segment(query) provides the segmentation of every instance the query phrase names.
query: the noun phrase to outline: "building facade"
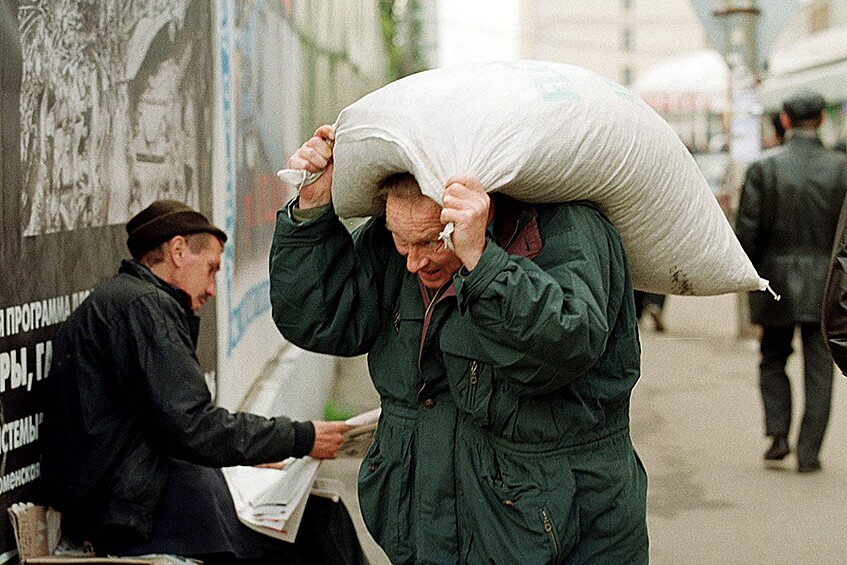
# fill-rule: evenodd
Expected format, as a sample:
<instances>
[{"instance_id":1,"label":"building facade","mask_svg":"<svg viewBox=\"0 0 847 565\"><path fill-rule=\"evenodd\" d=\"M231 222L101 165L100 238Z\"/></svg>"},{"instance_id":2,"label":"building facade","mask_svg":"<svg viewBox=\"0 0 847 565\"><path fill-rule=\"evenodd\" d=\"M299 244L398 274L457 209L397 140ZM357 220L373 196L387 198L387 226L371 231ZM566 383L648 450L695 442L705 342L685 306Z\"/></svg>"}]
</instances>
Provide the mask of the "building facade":
<instances>
[{"instance_id":1,"label":"building facade","mask_svg":"<svg viewBox=\"0 0 847 565\"><path fill-rule=\"evenodd\" d=\"M828 103L827 118L821 131L822 140L828 145L847 139L847 0L812 0L800 4L795 13L784 29L769 56L762 83L759 90L761 101L766 111L778 111L782 100L792 91L801 88L808 88L820 92Z\"/></svg>"},{"instance_id":2,"label":"building facade","mask_svg":"<svg viewBox=\"0 0 847 565\"><path fill-rule=\"evenodd\" d=\"M624 85L632 85L639 76L663 60L681 53L710 46L704 32L688 2L677 0L608 0L600 3L595 0L521 0L519 12L519 49L522 58L539 59L575 64L596 72Z\"/></svg>"}]
</instances>

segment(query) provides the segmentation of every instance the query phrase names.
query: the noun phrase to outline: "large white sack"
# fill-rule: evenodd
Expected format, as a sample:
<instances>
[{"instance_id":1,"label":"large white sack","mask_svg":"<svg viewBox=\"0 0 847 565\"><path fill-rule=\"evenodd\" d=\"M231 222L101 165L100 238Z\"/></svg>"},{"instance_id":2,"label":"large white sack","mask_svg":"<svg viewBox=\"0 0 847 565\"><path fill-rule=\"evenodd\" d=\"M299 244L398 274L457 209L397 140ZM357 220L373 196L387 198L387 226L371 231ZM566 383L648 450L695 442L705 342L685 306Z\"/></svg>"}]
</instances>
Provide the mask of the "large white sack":
<instances>
[{"instance_id":1,"label":"large white sack","mask_svg":"<svg viewBox=\"0 0 847 565\"><path fill-rule=\"evenodd\" d=\"M445 181L455 174L476 174L488 192L500 191L523 201L545 203L586 199L598 205L620 231L630 260L635 288L663 294L708 295L759 289L766 287L746 256L697 165L681 141L664 120L628 90L592 72L571 65L531 61L463 65L425 71L394 82L365 96L342 111L337 121L334 153L333 204L341 218L370 216L382 212L374 200L377 184L391 173L409 171L417 178L423 193L440 203Z\"/></svg>"}]
</instances>

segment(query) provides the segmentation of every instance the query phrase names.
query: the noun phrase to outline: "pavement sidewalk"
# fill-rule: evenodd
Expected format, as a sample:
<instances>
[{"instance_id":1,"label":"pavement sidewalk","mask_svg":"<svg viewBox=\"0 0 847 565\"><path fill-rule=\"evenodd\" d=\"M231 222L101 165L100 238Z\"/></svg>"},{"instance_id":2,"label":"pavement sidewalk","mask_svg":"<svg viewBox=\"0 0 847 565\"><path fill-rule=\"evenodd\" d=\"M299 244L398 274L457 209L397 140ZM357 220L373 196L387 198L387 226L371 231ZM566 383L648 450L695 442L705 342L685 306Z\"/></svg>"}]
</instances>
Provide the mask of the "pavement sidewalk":
<instances>
[{"instance_id":1,"label":"pavement sidewalk","mask_svg":"<svg viewBox=\"0 0 847 565\"><path fill-rule=\"evenodd\" d=\"M704 563L735 564L826 564L847 562L847 535L843 532L847 519L847 473L845 381L838 371L835 378L832 417L821 455L822 473L798 475L793 454L787 458L782 470L765 470L761 457L770 442L763 436L762 411L758 388L758 341L737 339L735 294L713 297L669 297L665 308L666 334L653 333L648 320L642 332L642 377L634 391L632 408L633 440L648 472L648 523L651 539L651 562L655 564ZM801 354L797 353L789 360L789 374L793 384L795 415L803 409ZM792 447L800 417L794 417Z\"/></svg>"}]
</instances>

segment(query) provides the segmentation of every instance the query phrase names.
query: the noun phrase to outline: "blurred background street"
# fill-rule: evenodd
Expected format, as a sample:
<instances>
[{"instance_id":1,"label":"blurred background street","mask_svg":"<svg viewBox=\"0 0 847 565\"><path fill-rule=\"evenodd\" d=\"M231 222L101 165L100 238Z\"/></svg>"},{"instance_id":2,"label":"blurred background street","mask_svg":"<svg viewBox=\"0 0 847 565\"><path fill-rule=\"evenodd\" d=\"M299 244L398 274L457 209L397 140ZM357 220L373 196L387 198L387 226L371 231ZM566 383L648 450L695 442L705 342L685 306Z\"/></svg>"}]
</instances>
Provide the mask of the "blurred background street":
<instances>
[{"instance_id":1,"label":"blurred background street","mask_svg":"<svg viewBox=\"0 0 847 565\"><path fill-rule=\"evenodd\" d=\"M642 320L642 376L634 391L631 414L633 440L648 472L648 524L651 542L651 562L660 565L705 563L724 564L842 564L847 551L844 525L847 521L847 422L847 383L841 374L836 376L832 419L822 453L823 472L812 474L797 474L793 455L788 456L779 470L765 469L761 457L769 444L763 436L761 408L757 382L758 341L736 337L736 295L708 297L669 297L664 310L667 332L656 334L649 319ZM360 535L373 564L388 563L383 553L371 542L359 519L354 491L358 460L326 461L321 472L345 482L344 500L355 517ZM337 393L364 406L376 399L369 381L352 375L339 379ZM789 368L794 386L802 383L799 354L791 358ZM802 387L795 386L795 412L802 407Z\"/></svg>"}]
</instances>

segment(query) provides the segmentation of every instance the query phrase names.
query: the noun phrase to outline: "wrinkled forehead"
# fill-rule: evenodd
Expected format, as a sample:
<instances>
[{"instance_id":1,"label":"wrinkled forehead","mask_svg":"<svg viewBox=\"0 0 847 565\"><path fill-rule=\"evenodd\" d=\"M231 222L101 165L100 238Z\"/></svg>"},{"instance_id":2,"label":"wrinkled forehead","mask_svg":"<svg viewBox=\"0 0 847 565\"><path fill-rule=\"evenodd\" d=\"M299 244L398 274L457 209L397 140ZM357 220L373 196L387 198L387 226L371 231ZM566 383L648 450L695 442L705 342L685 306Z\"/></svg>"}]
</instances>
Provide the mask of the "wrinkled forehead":
<instances>
[{"instance_id":1,"label":"wrinkled forehead","mask_svg":"<svg viewBox=\"0 0 847 565\"><path fill-rule=\"evenodd\" d=\"M441 231L442 227L440 218L441 208L434 200L422 195L415 197L401 197L389 195L386 201L386 220L387 228L394 234L408 241L431 238L433 234L437 235Z\"/></svg>"}]
</instances>

